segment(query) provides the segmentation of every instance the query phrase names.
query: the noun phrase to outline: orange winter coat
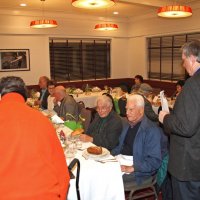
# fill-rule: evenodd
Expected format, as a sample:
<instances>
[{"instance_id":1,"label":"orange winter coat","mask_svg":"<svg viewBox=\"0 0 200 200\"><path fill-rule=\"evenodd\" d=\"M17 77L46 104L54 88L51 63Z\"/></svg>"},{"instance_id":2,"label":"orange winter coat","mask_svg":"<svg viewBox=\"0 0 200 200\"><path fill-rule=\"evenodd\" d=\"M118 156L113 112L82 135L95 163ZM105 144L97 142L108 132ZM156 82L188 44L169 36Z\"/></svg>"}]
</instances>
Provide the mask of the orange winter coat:
<instances>
[{"instance_id":1,"label":"orange winter coat","mask_svg":"<svg viewBox=\"0 0 200 200\"><path fill-rule=\"evenodd\" d=\"M26 105L22 96L16 93L10 93L3 96L0 102L0 200L66 200L66 196L69 184L69 174L62 148L52 125L49 120L38 111L31 108Z\"/></svg>"}]
</instances>

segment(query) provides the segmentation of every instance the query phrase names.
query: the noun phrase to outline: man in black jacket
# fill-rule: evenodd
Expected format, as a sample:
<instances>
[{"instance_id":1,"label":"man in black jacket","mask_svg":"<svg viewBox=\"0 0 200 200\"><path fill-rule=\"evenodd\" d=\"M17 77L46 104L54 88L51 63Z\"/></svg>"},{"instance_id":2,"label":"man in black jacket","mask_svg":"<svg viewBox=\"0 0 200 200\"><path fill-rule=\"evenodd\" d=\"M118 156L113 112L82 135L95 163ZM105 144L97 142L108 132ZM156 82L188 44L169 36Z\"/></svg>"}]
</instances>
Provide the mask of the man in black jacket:
<instances>
[{"instance_id":1,"label":"man in black jacket","mask_svg":"<svg viewBox=\"0 0 200 200\"><path fill-rule=\"evenodd\" d=\"M48 88L49 78L45 76L41 76L39 79L40 95L39 99L33 104L38 105L39 105L39 107L43 109L47 109L47 99L49 95Z\"/></svg>"},{"instance_id":2,"label":"man in black jacket","mask_svg":"<svg viewBox=\"0 0 200 200\"><path fill-rule=\"evenodd\" d=\"M185 44L182 48L182 54L183 66L191 77L186 82L183 89L177 98L173 110L170 114L163 111L160 112L159 117L159 121L163 124L166 131L170 132L170 145L169 164L168 169L172 176L173 198L175 200L199 200L200 196L200 41L194 41Z\"/></svg>"},{"instance_id":3,"label":"man in black jacket","mask_svg":"<svg viewBox=\"0 0 200 200\"><path fill-rule=\"evenodd\" d=\"M111 151L113 149L118 145L119 141L119 137L121 133L122 129L122 123L121 119L118 114L114 111L112 109L113 105L112 101L108 96L104 95L98 97L97 102L97 106L96 108L97 112L94 119L91 124L90 124L86 134L82 134L80 137L81 140L85 142L93 142L95 145L104 147Z\"/></svg>"}]
</instances>

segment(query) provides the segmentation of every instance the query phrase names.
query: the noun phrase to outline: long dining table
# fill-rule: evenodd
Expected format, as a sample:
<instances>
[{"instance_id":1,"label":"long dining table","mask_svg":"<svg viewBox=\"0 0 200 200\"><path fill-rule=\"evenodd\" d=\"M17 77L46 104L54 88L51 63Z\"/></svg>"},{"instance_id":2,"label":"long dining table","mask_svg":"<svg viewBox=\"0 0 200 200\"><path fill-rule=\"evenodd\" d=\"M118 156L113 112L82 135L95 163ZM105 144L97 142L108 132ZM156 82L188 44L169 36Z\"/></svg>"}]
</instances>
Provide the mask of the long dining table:
<instances>
[{"instance_id":1,"label":"long dining table","mask_svg":"<svg viewBox=\"0 0 200 200\"><path fill-rule=\"evenodd\" d=\"M94 146L94 144L90 143L82 143L81 149L77 149L74 157L70 158L66 158L66 161L69 165L73 158L77 158L80 162L80 175L79 184L81 200L125 200L121 168L120 169L120 164L117 160L113 162L107 162L103 163L92 159L83 157L83 154L86 149L91 146ZM75 183L75 179L70 179L70 185L67 200L75 200L77 199ZM56 130L58 134L62 129L66 136L72 133L70 129L62 125ZM106 159L111 159L115 158L111 155L107 155ZM76 175L76 169L72 172Z\"/></svg>"},{"instance_id":2,"label":"long dining table","mask_svg":"<svg viewBox=\"0 0 200 200\"><path fill-rule=\"evenodd\" d=\"M95 92L85 93L85 92L81 94L73 94L73 96L76 102L83 102L85 105L85 107L92 108L96 107L96 101L99 95L100 96L105 92L103 91L100 92Z\"/></svg>"}]
</instances>

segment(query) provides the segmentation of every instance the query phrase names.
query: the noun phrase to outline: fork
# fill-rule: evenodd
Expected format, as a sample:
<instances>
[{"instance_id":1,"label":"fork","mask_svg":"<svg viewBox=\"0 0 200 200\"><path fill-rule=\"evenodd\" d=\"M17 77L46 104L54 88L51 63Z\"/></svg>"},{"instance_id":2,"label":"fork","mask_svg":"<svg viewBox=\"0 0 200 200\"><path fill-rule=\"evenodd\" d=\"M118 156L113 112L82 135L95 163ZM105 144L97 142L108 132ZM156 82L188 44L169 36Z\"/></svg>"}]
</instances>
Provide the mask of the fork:
<instances>
[{"instance_id":1,"label":"fork","mask_svg":"<svg viewBox=\"0 0 200 200\"><path fill-rule=\"evenodd\" d=\"M119 162L115 159L109 159L105 160L94 160L97 162L104 163L102 164L109 162Z\"/></svg>"}]
</instances>

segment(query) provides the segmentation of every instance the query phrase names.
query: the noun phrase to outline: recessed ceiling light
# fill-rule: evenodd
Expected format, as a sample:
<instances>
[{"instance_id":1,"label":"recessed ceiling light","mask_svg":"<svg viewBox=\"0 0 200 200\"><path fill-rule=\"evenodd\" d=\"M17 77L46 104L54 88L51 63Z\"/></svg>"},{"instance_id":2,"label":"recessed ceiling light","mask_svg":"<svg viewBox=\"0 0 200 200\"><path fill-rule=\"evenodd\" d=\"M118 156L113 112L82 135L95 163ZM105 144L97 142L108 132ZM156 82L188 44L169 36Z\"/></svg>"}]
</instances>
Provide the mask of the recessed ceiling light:
<instances>
[{"instance_id":1,"label":"recessed ceiling light","mask_svg":"<svg viewBox=\"0 0 200 200\"><path fill-rule=\"evenodd\" d=\"M114 15L118 15L120 13L116 11L113 12Z\"/></svg>"},{"instance_id":2,"label":"recessed ceiling light","mask_svg":"<svg viewBox=\"0 0 200 200\"><path fill-rule=\"evenodd\" d=\"M26 7L28 5L24 3L21 3L20 6L22 7Z\"/></svg>"}]
</instances>

